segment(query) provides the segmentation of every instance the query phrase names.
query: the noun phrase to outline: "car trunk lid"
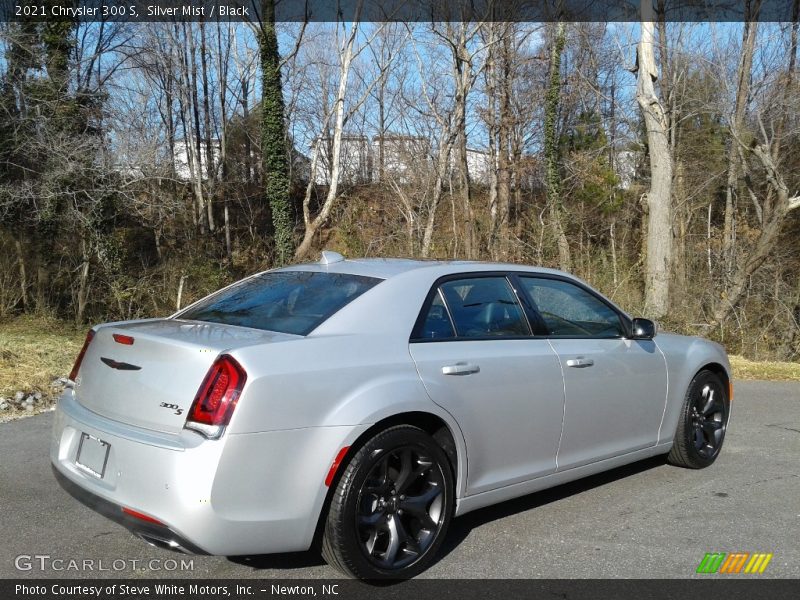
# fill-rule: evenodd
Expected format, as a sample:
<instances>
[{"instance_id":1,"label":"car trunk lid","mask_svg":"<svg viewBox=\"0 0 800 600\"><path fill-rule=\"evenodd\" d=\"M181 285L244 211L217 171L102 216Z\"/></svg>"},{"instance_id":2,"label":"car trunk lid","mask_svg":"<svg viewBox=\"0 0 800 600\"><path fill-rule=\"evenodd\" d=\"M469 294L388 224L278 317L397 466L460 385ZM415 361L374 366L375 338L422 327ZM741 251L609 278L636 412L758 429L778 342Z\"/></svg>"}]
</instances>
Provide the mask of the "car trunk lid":
<instances>
[{"instance_id":1,"label":"car trunk lid","mask_svg":"<svg viewBox=\"0 0 800 600\"><path fill-rule=\"evenodd\" d=\"M172 433L179 432L183 427L195 396L206 374L218 355L229 350L246 346L296 339L297 336L227 325L174 319L159 319L102 326L97 331L84 357L75 385L75 392L78 402L91 411L114 420L157 431Z\"/></svg>"}]
</instances>

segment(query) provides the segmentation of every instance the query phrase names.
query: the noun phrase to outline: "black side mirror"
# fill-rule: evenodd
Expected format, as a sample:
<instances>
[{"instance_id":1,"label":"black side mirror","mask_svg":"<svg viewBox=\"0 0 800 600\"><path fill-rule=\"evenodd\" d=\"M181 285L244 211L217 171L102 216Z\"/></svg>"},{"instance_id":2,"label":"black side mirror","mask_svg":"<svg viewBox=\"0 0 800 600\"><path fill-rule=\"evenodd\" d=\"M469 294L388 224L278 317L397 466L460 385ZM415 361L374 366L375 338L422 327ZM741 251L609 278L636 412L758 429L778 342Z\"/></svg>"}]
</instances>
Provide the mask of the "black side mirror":
<instances>
[{"instance_id":1,"label":"black side mirror","mask_svg":"<svg viewBox=\"0 0 800 600\"><path fill-rule=\"evenodd\" d=\"M651 320L643 318L635 318L632 322L630 339L643 340L649 340L654 338L657 332L657 326L655 322Z\"/></svg>"}]
</instances>

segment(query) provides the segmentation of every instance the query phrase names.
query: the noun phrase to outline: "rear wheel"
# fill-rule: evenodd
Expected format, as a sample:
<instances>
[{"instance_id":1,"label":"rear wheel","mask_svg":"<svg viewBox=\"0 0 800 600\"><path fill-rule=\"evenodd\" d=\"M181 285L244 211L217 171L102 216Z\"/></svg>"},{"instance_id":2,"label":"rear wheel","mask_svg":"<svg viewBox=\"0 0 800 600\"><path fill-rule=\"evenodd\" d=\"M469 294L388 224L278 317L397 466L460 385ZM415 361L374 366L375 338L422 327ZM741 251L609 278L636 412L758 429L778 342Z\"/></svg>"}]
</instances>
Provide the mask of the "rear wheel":
<instances>
[{"instance_id":1,"label":"rear wheel","mask_svg":"<svg viewBox=\"0 0 800 600\"><path fill-rule=\"evenodd\" d=\"M711 465L716 459L722 447L726 431L729 413L729 400L726 389L721 380L714 372L704 370L697 374L689 386L684 402L673 445L668 457L669 462L680 467L699 469Z\"/></svg>"},{"instance_id":2,"label":"rear wheel","mask_svg":"<svg viewBox=\"0 0 800 600\"><path fill-rule=\"evenodd\" d=\"M352 457L338 483L331 502L323 536L322 553L327 562L349 576L366 579L398 579L412 577L430 566L443 540L453 512L454 498L454 479L448 459L444 451L431 436L416 427L401 425L383 431L371 439Z\"/></svg>"}]
</instances>

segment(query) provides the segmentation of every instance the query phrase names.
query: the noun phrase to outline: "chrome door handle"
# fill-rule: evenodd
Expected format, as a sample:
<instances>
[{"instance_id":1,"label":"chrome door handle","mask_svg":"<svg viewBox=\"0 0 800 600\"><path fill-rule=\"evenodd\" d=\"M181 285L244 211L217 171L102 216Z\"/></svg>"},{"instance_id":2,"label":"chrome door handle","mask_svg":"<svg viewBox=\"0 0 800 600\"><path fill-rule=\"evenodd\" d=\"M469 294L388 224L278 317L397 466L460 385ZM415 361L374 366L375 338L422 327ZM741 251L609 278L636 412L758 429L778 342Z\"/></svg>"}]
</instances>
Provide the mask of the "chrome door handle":
<instances>
[{"instance_id":1,"label":"chrome door handle","mask_svg":"<svg viewBox=\"0 0 800 600\"><path fill-rule=\"evenodd\" d=\"M566 363L568 367L583 368L590 367L594 365L594 361L591 359L587 359L580 357L576 358L567 360Z\"/></svg>"},{"instance_id":2,"label":"chrome door handle","mask_svg":"<svg viewBox=\"0 0 800 600\"><path fill-rule=\"evenodd\" d=\"M467 375L480 372L480 366L466 363L458 363L456 364L442 367L442 373L445 375Z\"/></svg>"}]
</instances>

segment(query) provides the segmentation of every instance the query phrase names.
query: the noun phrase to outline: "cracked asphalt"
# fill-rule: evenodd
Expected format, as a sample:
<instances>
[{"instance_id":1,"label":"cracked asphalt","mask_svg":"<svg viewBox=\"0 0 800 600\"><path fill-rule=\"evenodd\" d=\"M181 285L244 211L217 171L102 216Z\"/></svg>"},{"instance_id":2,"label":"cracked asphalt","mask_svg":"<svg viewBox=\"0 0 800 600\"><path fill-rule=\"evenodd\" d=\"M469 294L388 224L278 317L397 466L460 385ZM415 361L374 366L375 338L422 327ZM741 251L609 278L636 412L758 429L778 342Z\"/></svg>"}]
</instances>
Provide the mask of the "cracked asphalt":
<instances>
[{"instance_id":1,"label":"cracked asphalt","mask_svg":"<svg viewBox=\"0 0 800 600\"><path fill-rule=\"evenodd\" d=\"M800 578L800 383L737 382L730 427L721 456L710 469L695 471L674 468L659 457L472 513L453 521L439 561L422 576L440 578L639 578L737 577L694 574L705 552L770 552L775 555L762 577ZM48 455L52 413L0 424L0 578L79 577L331 578L339 576L314 552L248 557L189 557L150 547L129 532L73 500L52 478ZM94 570L69 569L69 559L93 561ZM192 569L170 571L171 559L182 560L192 560ZM63 559L62 570L53 569L53 559ZM108 570L97 571L100 560ZM48 559L24 559L47 555Z\"/></svg>"}]
</instances>

